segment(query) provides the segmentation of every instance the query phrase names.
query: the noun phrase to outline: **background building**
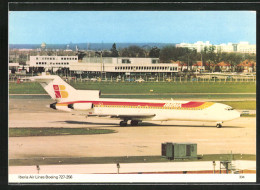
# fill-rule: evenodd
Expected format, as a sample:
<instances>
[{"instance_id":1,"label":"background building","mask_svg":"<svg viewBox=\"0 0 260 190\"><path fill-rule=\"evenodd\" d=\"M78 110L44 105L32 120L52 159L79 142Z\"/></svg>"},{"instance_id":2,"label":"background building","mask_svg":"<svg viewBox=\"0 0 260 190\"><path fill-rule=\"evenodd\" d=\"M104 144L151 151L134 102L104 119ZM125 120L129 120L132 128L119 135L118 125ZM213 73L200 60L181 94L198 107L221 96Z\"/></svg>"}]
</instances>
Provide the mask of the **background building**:
<instances>
[{"instance_id":1,"label":"background building","mask_svg":"<svg viewBox=\"0 0 260 190\"><path fill-rule=\"evenodd\" d=\"M163 73L163 76L171 75L174 73L178 73L178 63L159 63L159 58L140 58L118 57L85 57L79 61L77 56L30 56L30 61L27 62L28 66L36 72L42 71L48 71L55 72L61 70L64 74L64 68L66 73L71 72L69 73L73 75L84 74L88 77L100 77L104 78L109 77L128 76L132 75L137 76L155 76Z\"/></svg>"},{"instance_id":2,"label":"background building","mask_svg":"<svg viewBox=\"0 0 260 190\"><path fill-rule=\"evenodd\" d=\"M209 47L213 45L208 41L205 42L205 43L201 41L197 41L196 43L192 44L188 43L184 43L176 44L176 47L180 47L184 48L195 49L198 51L196 52L201 52L205 47Z\"/></svg>"},{"instance_id":3,"label":"background building","mask_svg":"<svg viewBox=\"0 0 260 190\"><path fill-rule=\"evenodd\" d=\"M30 56L30 60L26 63L31 67L43 67L46 71L46 69L55 68L69 68L70 65L78 62L78 57L76 56Z\"/></svg>"},{"instance_id":4,"label":"background building","mask_svg":"<svg viewBox=\"0 0 260 190\"><path fill-rule=\"evenodd\" d=\"M239 42L241 43L237 44L237 52L244 53L252 53L256 54L256 45L252 44L249 44L249 42Z\"/></svg>"},{"instance_id":5,"label":"background building","mask_svg":"<svg viewBox=\"0 0 260 190\"><path fill-rule=\"evenodd\" d=\"M120 74L130 75L131 74L160 73L177 73L178 71L178 64L168 63L159 63L159 59L157 58L135 58L121 57L117 58L111 57L103 57L105 58L97 57L88 57L90 58L85 58L80 62L74 63L70 65L70 70L75 72L78 73L83 71L84 72L98 72Z\"/></svg>"},{"instance_id":6,"label":"background building","mask_svg":"<svg viewBox=\"0 0 260 190\"><path fill-rule=\"evenodd\" d=\"M249 42L230 43L224 44L214 45L209 43L211 42L207 41L205 43L201 41L199 41L193 44L185 43L176 44L176 47L180 47L184 48L195 49L198 51L196 52L200 52L206 47L214 46L216 47L215 52L228 52L228 53L232 52L245 53L249 53L256 54L256 45L254 44L249 44Z\"/></svg>"}]
</instances>

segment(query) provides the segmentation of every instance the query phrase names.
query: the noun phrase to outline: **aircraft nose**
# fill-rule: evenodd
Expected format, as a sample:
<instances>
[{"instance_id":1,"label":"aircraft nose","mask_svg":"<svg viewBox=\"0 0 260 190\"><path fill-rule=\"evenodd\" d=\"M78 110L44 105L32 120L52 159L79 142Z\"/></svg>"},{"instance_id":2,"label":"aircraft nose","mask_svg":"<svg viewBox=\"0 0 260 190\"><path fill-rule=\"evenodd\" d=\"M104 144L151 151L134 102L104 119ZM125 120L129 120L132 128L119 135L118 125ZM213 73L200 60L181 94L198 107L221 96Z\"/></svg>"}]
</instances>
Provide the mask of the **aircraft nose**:
<instances>
[{"instance_id":1,"label":"aircraft nose","mask_svg":"<svg viewBox=\"0 0 260 190\"><path fill-rule=\"evenodd\" d=\"M234 116L234 118L238 118L242 115L237 111L235 111Z\"/></svg>"}]
</instances>

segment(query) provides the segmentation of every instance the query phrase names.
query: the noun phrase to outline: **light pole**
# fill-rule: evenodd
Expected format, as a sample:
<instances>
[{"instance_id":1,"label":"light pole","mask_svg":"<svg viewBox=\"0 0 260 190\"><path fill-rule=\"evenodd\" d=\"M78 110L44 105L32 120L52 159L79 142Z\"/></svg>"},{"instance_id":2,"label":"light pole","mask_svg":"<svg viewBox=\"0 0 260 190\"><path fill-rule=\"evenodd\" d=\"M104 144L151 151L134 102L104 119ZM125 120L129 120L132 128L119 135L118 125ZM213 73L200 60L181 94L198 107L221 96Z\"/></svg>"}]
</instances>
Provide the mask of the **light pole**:
<instances>
[{"instance_id":1,"label":"light pole","mask_svg":"<svg viewBox=\"0 0 260 190\"><path fill-rule=\"evenodd\" d=\"M203 63L202 52L201 53L201 65L203 69Z\"/></svg>"},{"instance_id":2,"label":"light pole","mask_svg":"<svg viewBox=\"0 0 260 190\"><path fill-rule=\"evenodd\" d=\"M188 55L188 66L187 70L190 71L189 58L189 53Z\"/></svg>"},{"instance_id":3,"label":"light pole","mask_svg":"<svg viewBox=\"0 0 260 190\"><path fill-rule=\"evenodd\" d=\"M121 164L117 163L117 174L119 174L120 165Z\"/></svg>"},{"instance_id":4,"label":"light pole","mask_svg":"<svg viewBox=\"0 0 260 190\"><path fill-rule=\"evenodd\" d=\"M215 174L215 169L216 163L217 162L213 161L213 174Z\"/></svg>"},{"instance_id":5,"label":"light pole","mask_svg":"<svg viewBox=\"0 0 260 190\"><path fill-rule=\"evenodd\" d=\"M36 165L36 168L39 175L40 168L39 165Z\"/></svg>"},{"instance_id":6,"label":"light pole","mask_svg":"<svg viewBox=\"0 0 260 190\"><path fill-rule=\"evenodd\" d=\"M98 52L95 52L100 55L101 61L101 65L100 76L101 81L102 79L102 74L104 71L104 66L102 54L102 51Z\"/></svg>"},{"instance_id":7,"label":"light pole","mask_svg":"<svg viewBox=\"0 0 260 190\"><path fill-rule=\"evenodd\" d=\"M101 63L100 68L100 78L102 81L102 73L104 69L103 68L103 62L102 55L102 51L97 51L94 53L100 55L101 60L100 63Z\"/></svg>"}]
</instances>

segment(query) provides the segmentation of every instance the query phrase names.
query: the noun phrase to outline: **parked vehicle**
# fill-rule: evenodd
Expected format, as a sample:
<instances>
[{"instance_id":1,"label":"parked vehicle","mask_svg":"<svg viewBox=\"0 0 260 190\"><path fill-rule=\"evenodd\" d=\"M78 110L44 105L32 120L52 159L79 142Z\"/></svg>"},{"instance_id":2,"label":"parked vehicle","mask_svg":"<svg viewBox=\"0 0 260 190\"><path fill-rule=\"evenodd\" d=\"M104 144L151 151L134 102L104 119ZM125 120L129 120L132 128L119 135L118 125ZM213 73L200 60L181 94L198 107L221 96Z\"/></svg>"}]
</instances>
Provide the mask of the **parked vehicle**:
<instances>
[{"instance_id":1,"label":"parked vehicle","mask_svg":"<svg viewBox=\"0 0 260 190\"><path fill-rule=\"evenodd\" d=\"M90 81L97 81L99 79L95 78L91 78Z\"/></svg>"},{"instance_id":2,"label":"parked vehicle","mask_svg":"<svg viewBox=\"0 0 260 190\"><path fill-rule=\"evenodd\" d=\"M91 79L87 78L83 78L82 81L89 81Z\"/></svg>"},{"instance_id":3,"label":"parked vehicle","mask_svg":"<svg viewBox=\"0 0 260 190\"><path fill-rule=\"evenodd\" d=\"M137 82L144 82L145 80L141 78L140 78L135 81Z\"/></svg>"},{"instance_id":4,"label":"parked vehicle","mask_svg":"<svg viewBox=\"0 0 260 190\"><path fill-rule=\"evenodd\" d=\"M131 82L136 81L132 78L128 79L130 78L128 78L124 80L127 82Z\"/></svg>"}]
</instances>

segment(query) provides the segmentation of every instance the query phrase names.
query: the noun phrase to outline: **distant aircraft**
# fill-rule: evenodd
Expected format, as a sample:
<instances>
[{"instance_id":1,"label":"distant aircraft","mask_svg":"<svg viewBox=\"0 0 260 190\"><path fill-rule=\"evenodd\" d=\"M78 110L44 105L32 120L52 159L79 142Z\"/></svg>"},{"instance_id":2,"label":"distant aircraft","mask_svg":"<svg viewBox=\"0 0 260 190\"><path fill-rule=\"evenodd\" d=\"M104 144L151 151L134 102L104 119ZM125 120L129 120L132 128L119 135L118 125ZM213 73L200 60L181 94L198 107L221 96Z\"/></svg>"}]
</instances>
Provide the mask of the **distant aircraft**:
<instances>
[{"instance_id":1,"label":"distant aircraft","mask_svg":"<svg viewBox=\"0 0 260 190\"><path fill-rule=\"evenodd\" d=\"M126 126L128 121L131 120L130 124L135 127L140 121L167 121L172 120L195 121L205 121L216 122L216 127L221 128L223 122L235 119L240 117L240 113L227 105L219 103L194 101L184 101L162 100L152 100L130 99L122 99L100 98L101 92L98 90L77 90L75 89L64 81L59 76L53 75L44 75L40 76L31 77L31 80L39 83L56 102L49 105L51 108L64 111L77 111L84 112L86 115L91 116L115 118L120 119L120 126Z\"/></svg>"}]
</instances>

